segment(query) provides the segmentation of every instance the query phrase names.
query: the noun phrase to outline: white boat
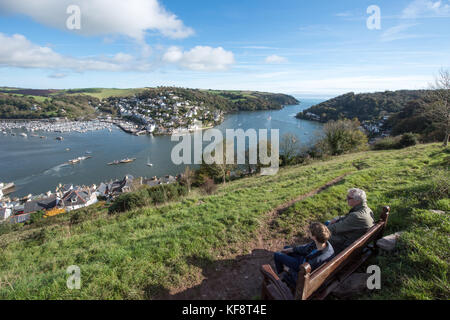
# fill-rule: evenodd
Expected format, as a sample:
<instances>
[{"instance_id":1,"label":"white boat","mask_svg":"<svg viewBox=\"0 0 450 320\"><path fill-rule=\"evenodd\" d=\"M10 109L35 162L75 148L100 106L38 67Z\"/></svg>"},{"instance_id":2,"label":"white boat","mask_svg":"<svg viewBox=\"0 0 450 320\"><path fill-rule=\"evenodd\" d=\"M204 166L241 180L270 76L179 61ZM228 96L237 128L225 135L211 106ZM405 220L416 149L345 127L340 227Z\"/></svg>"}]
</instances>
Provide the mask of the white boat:
<instances>
[{"instance_id":1,"label":"white boat","mask_svg":"<svg viewBox=\"0 0 450 320\"><path fill-rule=\"evenodd\" d=\"M19 135L26 138L27 136L28 138L27 134L23 133L22 133Z\"/></svg>"},{"instance_id":2,"label":"white boat","mask_svg":"<svg viewBox=\"0 0 450 320\"><path fill-rule=\"evenodd\" d=\"M153 166L152 162L151 164L148 156L147 162L147 166L152 167Z\"/></svg>"},{"instance_id":3,"label":"white boat","mask_svg":"<svg viewBox=\"0 0 450 320\"><path fill-rule=\"evenodd\" d=\"M15 191L15 184L13 183L0 183L0 198L1 198ZM8 198L4 198L4 200L6 199Z\"/></svg>"},{"instance_id":4,"label":"white boat","mask_svg":"<svg viewBox=\"0 0 450 320\"><path fill-rule=\"evenodd\" d=\"M137 158L133 158L129 159L131 158L128 158L121 160L120 163L130 163L135 161L136 159Z\"/></svg>"}]
</instances>

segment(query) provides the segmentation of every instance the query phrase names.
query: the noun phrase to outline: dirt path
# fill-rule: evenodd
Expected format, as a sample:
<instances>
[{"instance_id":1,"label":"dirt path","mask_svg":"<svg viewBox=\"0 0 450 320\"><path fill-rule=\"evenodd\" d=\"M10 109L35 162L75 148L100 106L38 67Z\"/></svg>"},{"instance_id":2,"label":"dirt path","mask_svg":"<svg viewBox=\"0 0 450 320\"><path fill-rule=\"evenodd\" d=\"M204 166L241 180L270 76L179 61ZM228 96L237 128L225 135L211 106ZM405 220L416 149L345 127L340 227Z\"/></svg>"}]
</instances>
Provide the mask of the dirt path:
<instances>
[{"instance_id":1,"label":"dirt path","mask_svg":"<svg viewBox=\"0 0 450 320\"><path fill-rule=\"evenodd\" d=\"M188 263L202 268L203 281L198 285L188 288L180 288L171 290L163 289L164 293L159 295L157 299L170 300L251 300L259 297L261 288L262 278L259 269L261 265L270 263L274 268L273 261L273 253L281 249L286 243L286 238L274 238L270 231L270 226L276 217L296 203L321 192L338 183L351 173L347 173L310 192L283 204L268 213L264 222L256 239L250 244L250 254L238 256L232 259L217 261L207 267L208 263L198 259L194 259ZM290 243L303 243L306 239L294 238Z\"/></svg>"}]
</instances>

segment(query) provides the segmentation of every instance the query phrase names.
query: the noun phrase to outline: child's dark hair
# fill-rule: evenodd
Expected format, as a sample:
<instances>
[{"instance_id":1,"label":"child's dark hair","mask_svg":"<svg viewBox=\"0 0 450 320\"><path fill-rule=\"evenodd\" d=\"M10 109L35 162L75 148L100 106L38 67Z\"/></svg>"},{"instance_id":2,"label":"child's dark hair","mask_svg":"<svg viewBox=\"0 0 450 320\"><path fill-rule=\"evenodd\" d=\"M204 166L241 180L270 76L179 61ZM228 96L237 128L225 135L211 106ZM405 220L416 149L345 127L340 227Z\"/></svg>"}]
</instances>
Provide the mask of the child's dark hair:
<instances>
[{"instance_id":1,"label":"child's dark hair","mask_svg":"<svg viewBox=\"0 0 450 320\"><path fill-rule=\"evenodd\" d=\"M310 224L309 228L311 235L312 235L316 238L318 242L322 243L326 243L331 236L331 234L329 230L324 224L316 222Z\"/></svg>"}]
</instances>

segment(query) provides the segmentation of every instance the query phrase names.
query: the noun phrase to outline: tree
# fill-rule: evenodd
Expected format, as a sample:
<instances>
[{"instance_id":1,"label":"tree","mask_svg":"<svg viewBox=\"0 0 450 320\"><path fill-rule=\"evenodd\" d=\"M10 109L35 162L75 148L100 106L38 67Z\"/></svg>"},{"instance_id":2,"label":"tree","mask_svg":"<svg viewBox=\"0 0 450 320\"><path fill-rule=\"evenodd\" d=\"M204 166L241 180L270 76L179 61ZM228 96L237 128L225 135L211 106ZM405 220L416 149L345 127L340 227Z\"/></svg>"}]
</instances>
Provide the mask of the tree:
<instances>
[{"instance_id":1,"label":"tree","mask_svg":"<svg viewBox=\"0 0 450 320\"><path fill-rule=\"evenodd\" d=\"M218 143L222 145L221 151L222 149L222 154L217 156L219 161L208 164L205 161L205 153L203 156L203 160L199 170L197 172L197 183L203 184L205 182L205 178L208 177L212 178L217 181L218 180L222 180L223 184L226 184L226 178L233 169L236 168L236 155L233 160L233 164L227 164L226 153L227 148L234 148L233 143L228 143L225 139ZM210 154L214 158L216 157L215 150Z\"/></svg>"},{"instance_id":2,"label":"tree","mask_svg":"<svg viewBox=\"0 0 450 320\"><path fill-rule=\"evenodd\" d=\"M332 120L325 124L323 136L318 142L318 147L326 153L333 155L340 155L352 151L356 151L363 150L367 145L367 137L360 129L360 123L357 119L351 120L345 119L343 120L334 121Z\"/></svg>"},{"instance_id":3,"label":"tree","mask_svg":"<svg viewBox=\"0 0 450 320\"><path fill-rule=\"evenodd\" d=\"M195 177L195 171L190 169L190 168L191 167L187 166L182 176L182 183L187 186L189 194L191 191L191 187L193 180Z\"/></svg>"},{"instance_id":4,"label":"tree","mask_svg":"<svg viewBox=\"0 0 450 320\"><path fill-rule=\"evenodd\" d=\"M280 150L283 156L286 165L290 164L294 157L298 154L299 150L298 138L293 134L292 133L288 133L284 135L283 136L280 143Z\"/></svg>"},{"instance_id":5,"label":"tree","mask_svg":"<svg viewBox=\"0 0 450 320\"><path fill-rule=\"evenodd\" d=\"M444 133L444 139L443 146L447 147L450 135L450 71L448 70L441 69L438 75L435 80L435 83L430 85L431 89L433 90L431 94L431 98L437 101L427 106L425 110L425 113L430 120L435 123L438 127L442 129Z\"/></svg>"}]
</instances>

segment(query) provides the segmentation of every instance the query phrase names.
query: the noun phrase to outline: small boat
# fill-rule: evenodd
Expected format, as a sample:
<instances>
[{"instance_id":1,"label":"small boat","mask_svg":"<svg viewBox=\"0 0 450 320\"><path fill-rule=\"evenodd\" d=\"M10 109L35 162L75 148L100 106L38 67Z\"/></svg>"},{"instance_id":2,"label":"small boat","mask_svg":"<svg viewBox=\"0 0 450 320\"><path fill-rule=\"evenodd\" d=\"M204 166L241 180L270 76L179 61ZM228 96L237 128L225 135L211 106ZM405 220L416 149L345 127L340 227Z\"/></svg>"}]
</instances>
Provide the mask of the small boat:
<instances>
[{"instance_id":1,"label":"small boat","mask_svg":"<svg viewBox=\"0 0 450 320\"><path fill-rule=\"evenodd\" d=\"M15 184L11 182L12 183L0 183L0 191L4 194L2 195L6 195L10 193L14 192L15 188Z\"/></svg>"},{"instance_id":2,"label":"small boat","mask_svg":"<svg viewBox=\"0 0 450 320\"><path fill-rule=\"evenodd\" d=\"M15 133L11 133L11 136L15 136Z\"/></svg>"},{"instance_id":3,"label":"small boat","mask_svg":"<svg viewBox=\"0 0 450 320\"><path fill-rule=\"evenodd\" d=\"M32 198L32 194L30 194L20 199L19 200L23 202L30 200Z\"/></svg>"},{"instance_id":4,"label":"small boat","mask_svg":"<svg viewBox=\"0 0 450 320\"><path fill-rule=\"evenodd\" d=\"M137 159L135 158L131 158L133 159L127 158L122 160L121 159L120 163L130 163L135 161Z\"/></svg>"},{"instance_id":5,"label":"small boat","mask_svg":"<svg viewBox=\"0 0 450 320\"><path fill-rule=\"evenodd\" d=\"M44 136L40 136L41 139L46 139L46 137Z\"/></svg>"},{"instance_id":6,"label":"small boat","mask_svg":"<svg viewBox=\"0 0 450 320\"><path fill-rule=\"evenodd\" d=\"M147 166L152 167L153 166L152 162L151 164L148 156L147 165Z\"/></svg>"},{"instance_id":7,"label":"small boat","mask_svg":"<svg viewBox=\"0 0 450 320\"><path fill-rule=\"evenodd\" d=\"M74 164L76 164L80 162L81 160L79 158L75 159L69 160L69 163L73 165Z\"/></svg>"},{"instance_id":8,"label":"small boat","mask_svg":"<svg viewBox=\"0 0 450 320\"><path fill-rule=\"evenodd\" d=\"M120 161L117 160L109 163L107 164L109 165L116 165L120 164Z\"/></svg>"},{"instance_id":9,"label":"small boat","mask_svg":"<svg viewBox=\"0 0 450 320\"><path fill-rule=\"evenodd\" d=\"M56 140L61 141L65 140L64 139L63 137L57 137Z\"/></svg>"},{"instance_id":10,"label":"small boat","mask_svg":"<svg viewBox=\"0 0 450 320\"><path fill-rule=\"evenodd\" d=\"M20 136L27 138L28 137L27 134L23 133L21 133Z\"/></svg>"},{"instance_id":11,"label":"small boat","mask_svg":"<svg viewBox=\"0 0 450 320\"><path fill-rule=\"evenodd\" d=\"M86 154L92 154L92 152L90 151L86 151Z\"/></svg>"},{"instance_id":12,"label":"small boat","mask_svg":"<svg viewBox=\"0 0 450 320\"><path fill-rule=\"evenodd\" d=\"M67 148L64 150L69 151L70 151L70 148Z\"/></svg>"}]
</instances>

